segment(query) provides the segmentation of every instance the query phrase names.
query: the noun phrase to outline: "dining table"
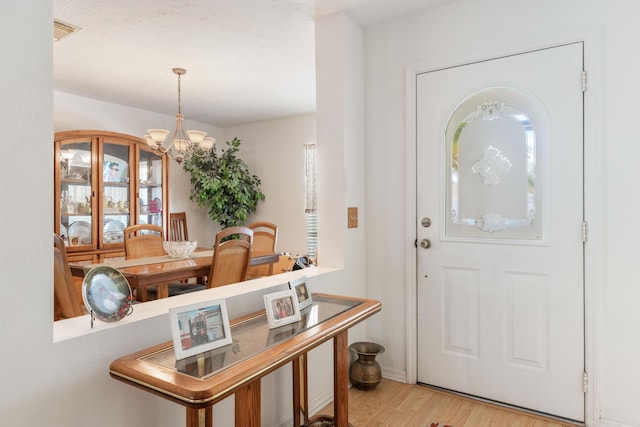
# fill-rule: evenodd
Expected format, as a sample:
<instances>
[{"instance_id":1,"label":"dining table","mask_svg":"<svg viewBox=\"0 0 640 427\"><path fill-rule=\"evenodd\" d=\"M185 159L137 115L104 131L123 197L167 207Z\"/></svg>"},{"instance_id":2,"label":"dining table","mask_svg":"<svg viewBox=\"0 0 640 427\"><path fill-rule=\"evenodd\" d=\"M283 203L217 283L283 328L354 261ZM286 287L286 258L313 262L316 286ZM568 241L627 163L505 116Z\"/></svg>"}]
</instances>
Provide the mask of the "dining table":
<instances>
[{"instance_id":1,"label":"dining table","mask_svg":"<svg viewBox=\"0 0 640 427\"><path fill-rule=\"evenodd\" d=\"M97 262L89 261L81 261L69 262L69 266L73 276L83 278L92 267L107 265L116 269L126 278L131 288L144 290L148 287L157 285L157 298L168 298L168 282L177 282L188 279L209 276L213 255L213 249L200 248L187 258L173 258L168 255L138 258L128 260L123 257L106 258ZM279 261L279 253L253 251L250 262L251 266L275 263Z\"/></svg>"}]
</instances>

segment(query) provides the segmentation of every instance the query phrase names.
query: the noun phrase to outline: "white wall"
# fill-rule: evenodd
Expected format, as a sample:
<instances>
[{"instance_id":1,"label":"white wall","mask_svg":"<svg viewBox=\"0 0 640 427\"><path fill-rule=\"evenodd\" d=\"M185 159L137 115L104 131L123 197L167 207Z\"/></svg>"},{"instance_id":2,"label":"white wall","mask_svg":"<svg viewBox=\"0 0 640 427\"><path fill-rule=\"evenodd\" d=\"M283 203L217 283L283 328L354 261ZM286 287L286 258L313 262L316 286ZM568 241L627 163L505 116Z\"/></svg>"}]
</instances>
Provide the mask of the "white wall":
<instances>
[{"instance_id":1,"label":"white wall","mask_svg":"<svg viewBox=\"0 0 640 427\"><path fill-rule=\"evenodd\" d=\"M257 212L250 217L248 222L259 221L268 221L279 225L277 251L295 254L306 254L306 217L304 211L305 178L304 161L304 144L316 142L316 121L315 114L306 114L285 118L224 128L225 142L237 137L242 141L239 155L247 163L250 171L261 179L261 189L266 196L266 201L259 203Z\"/></svg>"},{"instance_id":2,"label":"white wall","mask_svg":"<svg viewBox=\"0 0 640 427\"><path fill-rule=\"evenodd\" d=\"M586 356L595 363L596 372L590 372L592 393L587 396L596 418L588 420L594 426L640 426L640 413L637 409L637 385L640 381L640 341L637 337L640 324L640 312L635 307L640 295L635 269L638 252L634 243L639 240L640 230L632 226L633 216L640 208L640 201L629 190L640 177L640 172L636 165L640 156L639 132L634 125L640 90L637 75L640 38L637 22L640 6L638 2L619 0L546 0L534 2L523 0L460 0L424 13L415 13L404 18L369 28L365 31L366 127L367 296L383 300L383 312L369 323L369 338L386 346L387 351L378 358L388 376L401 376L407 369L404 338L405 320L400 314L405 307L404 279L405 259L414 257L413 236L407 234L405 188L405 74L407 66L426 61L462 60L558 37L568 32L581 31L587 28L602 36L590 41L588 55L593 54L594 44L602 44L602 54L590 75L589 90L606 94L603 105L588 105L586 109L600 111L587 126L587 138L596 139L596 150L604 155L590 159L589 169L599 175L586 196L588 205L601 193L600 205L591 207L599 222L591 225L597 234L591 236L601 247L587 249L597 255L595 273L601 274L587 296L594 304L595 325L590 329L589 344L595 340L595 352ZM588 265L589 274L594 274L593 265Z\"/></svg>"},{"instance_id":3,"label":"white wall","mask_svg":"<svg viewBox=\"0 0 640 427\"><path fill-rule=\"evenodd\" d=\"M636 268L639 252L636 244L640 239L640 231L635 225L635 213L640 211L640 200L632 189L640 177L637 165L640 158L640 133L637 127L628 125L636 122L640 88L637 71L640 61L634 53L640 49L640 31L635 18L640 14L640 3L631 1L615 0L606 2L606 46L605 79L606 139L602 142L606 147L605 161L606 173L606 222L607 250L604 254L607 274L606 282L601 284L603 311L601 330L602 368L600 374L602 381L601 403L603 426L614 427L616 422L630 426L640 426L640 412L638 408L638 385L640 381L640 340L637 335L640 328L640 313L635 303L640 300L640 290Z\"/></svg>"}]
</instances>

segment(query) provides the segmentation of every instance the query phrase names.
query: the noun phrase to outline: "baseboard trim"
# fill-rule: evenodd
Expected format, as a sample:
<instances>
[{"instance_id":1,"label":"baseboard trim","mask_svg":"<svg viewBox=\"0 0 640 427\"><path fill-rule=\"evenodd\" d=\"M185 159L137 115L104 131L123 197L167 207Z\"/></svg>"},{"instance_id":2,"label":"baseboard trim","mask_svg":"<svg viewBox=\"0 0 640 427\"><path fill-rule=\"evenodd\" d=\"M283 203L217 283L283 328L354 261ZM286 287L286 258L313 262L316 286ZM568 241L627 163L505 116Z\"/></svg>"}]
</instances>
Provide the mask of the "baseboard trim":
<instances>
[{"instance_id":1,"label":"baseboard trim","mask_svg":"<svg viewBox=\"0 0 640 427\"><path fill-rule=\"evenodd\" d=\"M406 371L401 370L397 370L381 367L381 373L383 378L403 383L408 383L407 379L407 375Z\"/></svg>"},{"instance_id":2,"label":"baseboard trim","mask_svg":"<svg viewBox=\"0 0 640 427\"><path fill-rule=\"evenodd\" d=\"M318 395L312 398L309 404L309 414L310 416L317 413L321 409L323 408L333 401L333 388L331 388L326 390Z\"/></svg>"},{"instance_id":3,"label":"baseboard trim","mask_svg":"<svg viewBox=\"0 0 640 427\"><path fill-rule=\"evenodd\" d=\"M600 422L599 426L602 427L634 427L634 426L617 422L609 420L603 419L601 419Z\"/></svg>"}]
</instances>

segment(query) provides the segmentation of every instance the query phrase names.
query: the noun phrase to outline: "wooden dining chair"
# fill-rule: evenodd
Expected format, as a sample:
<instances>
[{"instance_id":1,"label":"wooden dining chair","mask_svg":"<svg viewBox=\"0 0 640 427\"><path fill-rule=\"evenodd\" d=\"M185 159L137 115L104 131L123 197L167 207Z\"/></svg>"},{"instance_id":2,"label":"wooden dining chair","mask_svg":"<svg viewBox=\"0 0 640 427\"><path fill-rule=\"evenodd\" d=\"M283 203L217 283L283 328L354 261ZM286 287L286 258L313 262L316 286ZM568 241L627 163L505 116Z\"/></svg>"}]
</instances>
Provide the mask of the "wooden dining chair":
<instances>
[{"instance_id":1,"label":"wooden dining chair","mask_svg":"<svg viewBox=\"0 0 640 427\"><path fill-rule=\"evenodd\" d=\"M164 239L163 229L159 226L150 224L141 224L124 228L125 259L130 259L166 255L162 243Z\"/></svg>"},{"instance_id":2,"label":"wooden dining chair","mask_svg":"<svg viewBox=\"0 0 640 427\"><path fill-rule=\"evenodd\" d=\"M124 229L125 260L141 258L166 255L163 245L163 229L159 226L151 224L141 224L130 226ZM136 297L138 301L146 301L148 296L146 286L136 290ZM156 286L169 286L165 283L161 283Z\"/></svg>"},{"instance_id":3,"label":"wooden dining chair","mask_svg":"<svg viewBox=\"0 0 640 427\"><path fill-rule=\"evenodd\" d=\"M175 213L169 213L169 226L168 241L189 241L188 229L187 225L186 212L177 212ZM196 277L196 283L204 283L204 277ZM190 280L186 279L181 281L183 283L189 283Z\"/></svg>"},{"instance_id":4,"label":"wooden dining chair","mask_svg":"<svg viewBox=\"0 0 640 427\"><path fill-rule=\"evenodd\" d=\"M210 271L205 284L178 284L169 286L169 296L173 296L196 291L225 285L239 282L246 281L252 253L253 231L247 227L238 226L236 227L229 227L218 232L216 236Z\"/></svg>"},{"instance_id":5,"label":"wooden dining chair","mask_svg":"<svg viewBox=\"0 0 640 427\"><path fill-rule=\"evenodd\" d=\"M278 233L278 229L277 225L270 222L263 221L252 223L248 227L254 231L253 242L253 253L275 253L277 244ZM272 275L274 271L274 265L272 264L265 265L251 266L248 275L248 279Z\"/></svg>"},{"instance_id":6,"label":"wooden dining chair","mask_svg":"<svg viewBox=\"0 0 640 427\"><path fill-rule=\"evenodd\" d=\"M252 252L254 232L248 227L237 226L235 227L229 227L217 233L212 263L206 286L210 288L243 281L246 280L250 263Z\"/></svg>"},{"instance_id":7,"label":"wooden dining chair","mask_svg":"<svg viewBox=\"0 0 640 427\"><path fill-rule=\"evenodd\" d=\"M173 241L189 241L186 216L186 212L178 212L174 213L169 213L169 233L168 240Z\"/></svg>"},{"instance_id":8,"label":"wooden dining chair","mask_svg":"<svg viewBox=\"0 0 640 427\"><path fill-rule=\"evenodd\" d=\"M65 319L84 315L83 305L77 293L67 258L66 247L61 237L54 233L54 320Z\"/></svg>"}]
</instances>

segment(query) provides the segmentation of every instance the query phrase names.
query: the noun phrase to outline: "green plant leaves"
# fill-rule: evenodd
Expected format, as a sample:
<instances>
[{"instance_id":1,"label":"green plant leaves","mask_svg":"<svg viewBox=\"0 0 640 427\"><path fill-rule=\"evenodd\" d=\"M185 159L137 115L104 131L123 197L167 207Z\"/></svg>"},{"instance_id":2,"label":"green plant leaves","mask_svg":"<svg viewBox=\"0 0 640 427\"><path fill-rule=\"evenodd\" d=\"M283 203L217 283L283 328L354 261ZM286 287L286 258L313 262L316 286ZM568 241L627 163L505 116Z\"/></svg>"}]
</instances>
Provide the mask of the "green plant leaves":
<instances>
[{"instance_id":1,"label":"green plant leaves","mask_svg":"<svg viewBox=\"0 0 640 427\"><path fill-rule=\"evenodd\" d=\"M251 213L256 211L258 202L265 200L265 196L260 189L261 182L258 176L251 174L246 164L238 156L239 149L241 142L238 138L226 142L227 149L222 149L219 156L214 148L204 157L195 156L183 162L183 169L191 175L191 187L190 199L199 206L207 209L209 216L223 228L243 224Z\"/></svg>"}]
</instances>

